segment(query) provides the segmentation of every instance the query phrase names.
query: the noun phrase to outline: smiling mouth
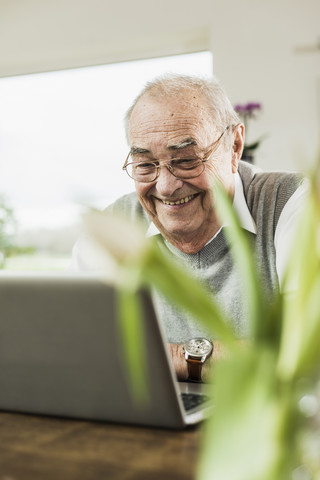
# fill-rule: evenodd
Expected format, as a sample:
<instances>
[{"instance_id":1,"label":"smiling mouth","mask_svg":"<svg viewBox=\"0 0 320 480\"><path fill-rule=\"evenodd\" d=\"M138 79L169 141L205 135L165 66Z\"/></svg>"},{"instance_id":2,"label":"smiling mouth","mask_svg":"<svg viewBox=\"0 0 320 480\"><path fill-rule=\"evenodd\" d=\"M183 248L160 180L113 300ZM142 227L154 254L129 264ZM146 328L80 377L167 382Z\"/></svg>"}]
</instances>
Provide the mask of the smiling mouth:
<instances>
[{"instance_id":1,"label":"smiling mouth","mask_svg":"<svg viewBox=\"0 0 320 480\"><path fill-rule=\"evenodd\" d=\"M163 204L172 206L177 205L185 204L189 202L199 194L192 194L194 195L190 195L176 201L171 201L161 200Z\"/></svg>"}]
</instances>

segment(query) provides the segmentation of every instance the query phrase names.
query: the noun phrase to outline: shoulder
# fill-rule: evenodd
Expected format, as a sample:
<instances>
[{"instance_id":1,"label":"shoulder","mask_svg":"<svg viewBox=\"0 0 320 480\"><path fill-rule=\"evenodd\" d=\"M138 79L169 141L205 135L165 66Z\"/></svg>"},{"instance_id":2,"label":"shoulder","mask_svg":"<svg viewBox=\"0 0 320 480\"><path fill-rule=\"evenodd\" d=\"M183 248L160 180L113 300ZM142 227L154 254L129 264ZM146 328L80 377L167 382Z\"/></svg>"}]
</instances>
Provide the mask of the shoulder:
<instances>
[{"instance_id":1,"label":"shoulder","mask_svg":"<svg viewBox=\"0 0 320 480\"><path fill-rule=\"evenodd\" d=\"M137 196L135 192L122 196L104 210L108 213L117 214L126 217L131 221L141 221L146 224L146 228L150 223L149 218L144 210L141 205Z\"/></svg>"},{"instance_id":2,"label":"shoulder","mask_svg":"<svg viewBox=\"0 0 320 480\"><path fill-rule=\"evenodd\" d=\"M283 171L274 171L266 172L257 167L240 161L239 168L239 172L243 185L244 193L248 207L255 218L259 210L273 209L276 223L285 205L292 196L302 184L304 179L303 175L297 172Z\"/></svg>"},{"instance_id":3,"label":"shoulder","mask_svg":"<svg viewBox=\"0 0 320 480\"><path fill-rule=\"evenodd\" d=\"M266 172L257 167L244 162L239 162L239 173L243 184L243 188L246 202L250 212L256 223L266 223L268 217L271 221L274 229L284 208L290 199L303 183L304 179L303 175L297 172L283 171L274 171Z\"/></svg>"},{"instance_id":4,"label":"shoulder","mask_svg":"<svg viewBox=\"0 0 320 480\"><path fill-rule=\"evenodd\" d=\"M289 171L265 171L258 167L247 163L240 160L239 165L239 173L241 177L243 182L247 189L261 187L265 185L276 184L280 185L293 182L296 188L300 185L303 180L303 175L297 172Z\"/></svg>"},{"instance_id":5,"label":"shoulder","mask_svg":"<svg viewBox=\"0 0 320 480\"><path fill-rule=\"evenodd\" d=\"M275 192L280 191L290 197L302 183L304 178L303 175L296 172L284 171L264 171L258 167L243 162L239 162L239 173L243 183L246 198L251 197L260 193L263 191Z\"/></svg>"},{"instance_id":6,"label":"shoulder","mask_svg":"<svg viewBox=\"0 0 320 480\"><path fill-rule=\"evenodd\" d=\"M96 244L88 234L84 233L77 239L72 251L72 260L70 268L74 271L90 271L99 272L106 268L101 259L101 256L97 250ZM118 199L104 210L104 214L118 215L125 218L130 222L134 223L139 221L145 224L146 231L150 222L139 201L135 193L131 193L123 196Z\"/></svg>"}]
</instances>

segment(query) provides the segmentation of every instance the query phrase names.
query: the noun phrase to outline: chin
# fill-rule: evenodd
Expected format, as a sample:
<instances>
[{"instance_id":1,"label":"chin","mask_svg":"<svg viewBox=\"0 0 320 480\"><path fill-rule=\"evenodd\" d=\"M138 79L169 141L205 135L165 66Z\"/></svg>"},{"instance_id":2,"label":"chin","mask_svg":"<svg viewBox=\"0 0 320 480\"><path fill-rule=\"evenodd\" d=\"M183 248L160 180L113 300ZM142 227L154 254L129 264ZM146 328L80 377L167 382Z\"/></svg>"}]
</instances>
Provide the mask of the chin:
<instances>
[{"instance_id":1,"label":"chin","mask_svg":"<svg viewBox=\"0 0 320 480\"><path fill-rule=\"evenodd\" d=\"M163 231L163 233L168 239L170 238L174 238L175 240L184 241L186 237L193 233L193 229L186 228L185 226L176 227L168 226L167 228L163 226L161 226L161 230L158 226L158 228L162 234Z\"/></svg>"}]
</instances>

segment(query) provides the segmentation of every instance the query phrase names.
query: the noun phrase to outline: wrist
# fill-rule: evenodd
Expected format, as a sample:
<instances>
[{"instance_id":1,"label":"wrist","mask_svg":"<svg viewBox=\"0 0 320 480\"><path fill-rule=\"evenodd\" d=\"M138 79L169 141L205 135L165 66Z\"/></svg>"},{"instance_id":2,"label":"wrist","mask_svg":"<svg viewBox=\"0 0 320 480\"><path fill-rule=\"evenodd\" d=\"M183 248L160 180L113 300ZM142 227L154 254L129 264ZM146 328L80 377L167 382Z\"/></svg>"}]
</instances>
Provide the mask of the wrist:
<instances>
[{"instance_id":1,"label":"wrist","mask_svg":"<svg viewBox=\"0 0 320 480\"><path fill-rule=\"evenodd\" d=\"M179 381L188 381L188 373L187 362L185 358L185 354L183 344L175 344L169 343L169 350L172 360L175 372ZM212 342L213 344L213 350L211 354L203 365L202 368L202 380L207 383L210 379L213 364L217 361L221 360L227 356L227 349L224 344L216 340Z\"/></svg>"},{"instance_id":2,"label":"wrist","mask_svg":"<svg viewBox=\"0 0 320 480\"><path fill-rule=\"evenodd\" d=\"M213 345L211 341L205 338L198 337L191 339L183 345L188 374L188 380L191 382L200 382L204 381L203 368L205 364L211 356L213 351Z\"/></svg>"},{"instance_id":3,"label":"wrist","mask_svg":"<svg viewBox=\"0 0 320 480\"><path fill-rule=\"evenodd\" d=\"M182 344L175 344L169 343L169 350L172 360L173 366L177 376L178 381L187 381L188 375L187 364L185 360L183 346Z\"/></svg>"}]
</instances>

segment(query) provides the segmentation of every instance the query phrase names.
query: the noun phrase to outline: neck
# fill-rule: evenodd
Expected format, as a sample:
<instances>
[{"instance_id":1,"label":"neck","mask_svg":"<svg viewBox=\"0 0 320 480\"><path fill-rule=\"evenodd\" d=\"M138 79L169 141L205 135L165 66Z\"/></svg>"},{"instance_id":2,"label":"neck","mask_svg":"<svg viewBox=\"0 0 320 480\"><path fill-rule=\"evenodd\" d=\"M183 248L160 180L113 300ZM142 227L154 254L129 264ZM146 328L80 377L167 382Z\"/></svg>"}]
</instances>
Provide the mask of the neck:
<instances>
[{"instance_id":1,"label":"neck","mask_svg":"<svg viewBox=\"0 0 320 480\"><path fill-rule=\"evenodd\" d=\"M198 253L214 236L218 232L221 226L218 222L213 226L212 224L210 229L200 236L198 232L196 235L190 235L189 238L184 235L166 235L163 233L164 238L183 253L192 255Z\"/></svg>"}]
</instances>

